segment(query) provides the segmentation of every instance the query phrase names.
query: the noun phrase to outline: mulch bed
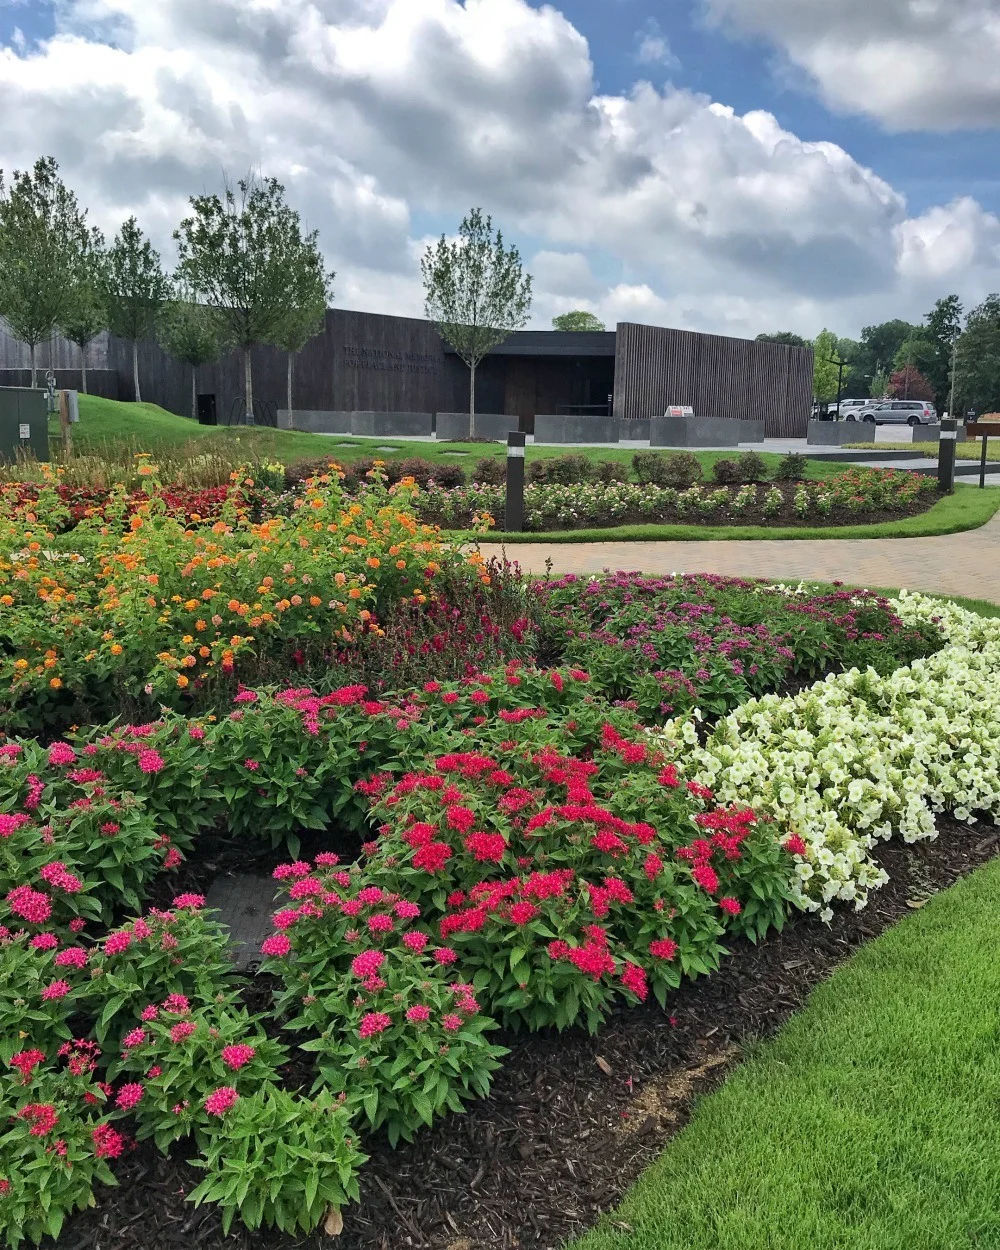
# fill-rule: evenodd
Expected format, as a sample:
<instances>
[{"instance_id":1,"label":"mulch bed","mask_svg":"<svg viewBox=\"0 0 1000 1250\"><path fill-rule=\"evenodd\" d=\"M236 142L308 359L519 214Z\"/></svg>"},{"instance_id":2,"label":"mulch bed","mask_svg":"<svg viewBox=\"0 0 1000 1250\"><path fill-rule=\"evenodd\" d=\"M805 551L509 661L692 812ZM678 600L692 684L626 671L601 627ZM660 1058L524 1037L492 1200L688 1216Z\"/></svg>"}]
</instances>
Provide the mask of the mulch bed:
<instances>
[{"instance_id":1,"label":"mulch bed","mask_svg":"<svg viewBox=\"0 0 1000 1250\"><path fill-rule=\"evenodd\" d=\"M990 826L969 827L941 817L937 842L885 844L879 856L891 879L861 913L842 911L830 929L811 917L797 916L782 933L757 947L740 943L714 976L685 984L672 1000L669 1018L654 1006L618 1012L594 1039L580 1032L501 1038L512 1050L489 1099L421 1134L415 1143L393 1151L376 1138L367 1144L372 1159L361 1171L361 1203L345 1210L345 1229L338 1239L249 1232L240 1225L224 1238L218 1213L212 1206L194 1210L183 1198L200 1180L179 1150L168 1160L147 1144L139 1147L118 1168L120 1188L99 1194L98 1207L68 1222L59 1250L287 1250L323 1246L346 1250L557 1250L608 1211L687 1120L694 1097L718 1085L748 1042L772 1035L803 1003L810 991L853 951L907 915L929 897L995 856L1000 848L1000 831Z\"/></svg>"}]
</instances>

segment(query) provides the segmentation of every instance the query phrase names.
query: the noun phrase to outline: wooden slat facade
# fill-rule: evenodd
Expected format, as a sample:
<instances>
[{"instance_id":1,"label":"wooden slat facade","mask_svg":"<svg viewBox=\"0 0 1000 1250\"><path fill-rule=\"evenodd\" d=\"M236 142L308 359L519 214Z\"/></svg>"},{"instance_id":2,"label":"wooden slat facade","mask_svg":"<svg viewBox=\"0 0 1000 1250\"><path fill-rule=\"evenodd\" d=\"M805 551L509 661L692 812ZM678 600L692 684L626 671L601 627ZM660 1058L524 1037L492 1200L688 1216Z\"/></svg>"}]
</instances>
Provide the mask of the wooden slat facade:
<instances>
[{"instance_id":1,"label":"wooden slat facade","mask_svg":"<svg viewBox=\"0 0 1000 1250\"><path fill-rule=\"evenodd\" d=\"M618 324L613 413L620 418L644 418L663 415L670 405L690 405L698 416L764 420L767 437L804 437L812 405L814 354L811 349L628 323Z\"/></svg>"}]
</instances>

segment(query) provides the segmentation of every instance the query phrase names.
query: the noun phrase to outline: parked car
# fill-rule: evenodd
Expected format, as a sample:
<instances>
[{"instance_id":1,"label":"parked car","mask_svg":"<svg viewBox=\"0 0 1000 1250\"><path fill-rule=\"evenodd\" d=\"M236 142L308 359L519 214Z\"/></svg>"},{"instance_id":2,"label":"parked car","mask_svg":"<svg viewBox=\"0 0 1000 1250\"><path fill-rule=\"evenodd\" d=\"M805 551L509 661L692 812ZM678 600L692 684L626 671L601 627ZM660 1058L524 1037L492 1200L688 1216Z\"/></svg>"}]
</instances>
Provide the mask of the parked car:
<instances>
[{"instance_id":1,"label":"parked car","mask_svg":"<svg viewBox=\"0 0 1000 1250\"><path fill-rule=\"evenodd\" d=\"M926 401L912 400L890 400L869 404L858 411L847 415L846 420L863 422L876 425L887 424L907 424L911 426L936 423L938 419L934 405Z\"/></svg>"},{"instance_id":2,"label":"parked car","mask_svg":"<svg viewBox=\"0 0 1000 1250\"><path fill-rule=\"evenodd\" d=\"M846 417L848 413L856 412L870 405L874 402L870 399L843 399L840 404L840 413L842 420ZM837 404L834 402L829 404L827 410L829 414L835 416L837 412Z\"/></svg>"}]
</instances>

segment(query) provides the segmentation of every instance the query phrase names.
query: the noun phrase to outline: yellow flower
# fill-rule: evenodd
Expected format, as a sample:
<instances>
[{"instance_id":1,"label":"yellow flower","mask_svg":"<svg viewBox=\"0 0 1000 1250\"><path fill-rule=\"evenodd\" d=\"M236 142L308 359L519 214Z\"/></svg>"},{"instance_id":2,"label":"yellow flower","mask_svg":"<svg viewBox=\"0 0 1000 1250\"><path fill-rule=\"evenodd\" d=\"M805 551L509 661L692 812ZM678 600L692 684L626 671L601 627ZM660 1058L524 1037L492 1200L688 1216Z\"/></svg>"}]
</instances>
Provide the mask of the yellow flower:
<instances>
[{"instance_id":1,"label":"yellow flower","mask_svg":"<svg viewBox=\"0 0 1000 1250\"><path fill-rule=\"evenodd\" d=\"M189 679L185 675L181 674L177 676L176 681L177 686L183 689L189 686Z\"/></svg>"}]
</instances>

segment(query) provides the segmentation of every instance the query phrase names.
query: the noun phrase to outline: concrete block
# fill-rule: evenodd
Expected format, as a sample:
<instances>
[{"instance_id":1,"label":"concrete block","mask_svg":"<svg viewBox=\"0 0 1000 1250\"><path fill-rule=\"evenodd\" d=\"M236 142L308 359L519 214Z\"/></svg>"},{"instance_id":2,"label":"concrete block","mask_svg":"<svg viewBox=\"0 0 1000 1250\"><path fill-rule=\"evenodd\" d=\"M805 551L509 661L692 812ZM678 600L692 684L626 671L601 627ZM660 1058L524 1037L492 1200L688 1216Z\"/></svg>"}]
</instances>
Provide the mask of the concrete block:
<instances>
[{"instance_id":1,"label":"concrete block","mask_svg":"<svg viewBox=\"0 0 1000 1250\"><path fill-rule=\"evenodd\" d=\"M940 423L931 424L912 427L913 443L938 443L940 439ZM957 442L967 442L967 436L964 423L959 423L957 429Z\"/></svg>"},{"instance_id":2,"label":"concrete block","mask_svg":"<svg viewBox=\"0 0 1000 1250\"><path fill-rule=\"evenodd\" d=\"M505 442L509 432L517 431L519 427L519 419L517 415L490 414L477 413L475 420L475 437ZM436 436L437 440L462 440L470 437L470 413L446 413L438 412L436 416Z\"/></svg>"},{"instance_id":3,"label":"concrete block","mask_svg":"<svg viewBox=\"0 0 1000 1250\"><path fill-rule=\"evenodd\" d=\"M279 409L277 413L278 428L295 430L314 433L351 434L351 413L340 411L306 410L293 410Z\"/></svg>"},{"instance_id":4,"label":"concrete block","mask_svg":"<svg viewBox=\"0 0 1000 1250\"><path fill-rule=\"evenodd\" d=\"M646 441L650 436L650 419L619 419L619 436L621 442Z\"/></svg>"},{"instance_id":5,"label":"concrete block","mask_svg":"<svg viewBox=\"0 0 1000 1250\"><path fill-rule=\"evenodd\" d=\"M609 417L582 416L540 414L535 417L535 444L618 444L620 420Z\"/></svg>"},{"instance_id":6,"label":"concrete block","mask_svg":"<svg viewBox=\"0 0 1000 1250\"><path fill-rule=\"evenodd\" d=\"M763 423L733 419L706 417L665 417L653 417L650 421L650 445L660 447L694 448L699 447L737 447L740 442L760 441L763 437Z\"/></svg>"},{"instance_id":7,"label":"concrete block","mask_svg":"<svg viewBox=\"0 0 1000 1250\"><path fill-rule=\"evenodd\" d=\"M351 416L350 433L356 436L386 438L409 436L431 438L434 424L432 414L428 413L396 412L353 412Z\"/></svg>"},{"instance_id":8,"label":"concrete block","mask_svg":"<svg viewBox=\"0 0 1000 1250\"><path fill-rule=\"evenodd\" d=\"M807 429L807 443L816 446L841 446L847 443L875 442L876 425L854 421L829 422L810 420Z\"/></svg>"}]
</instances>

